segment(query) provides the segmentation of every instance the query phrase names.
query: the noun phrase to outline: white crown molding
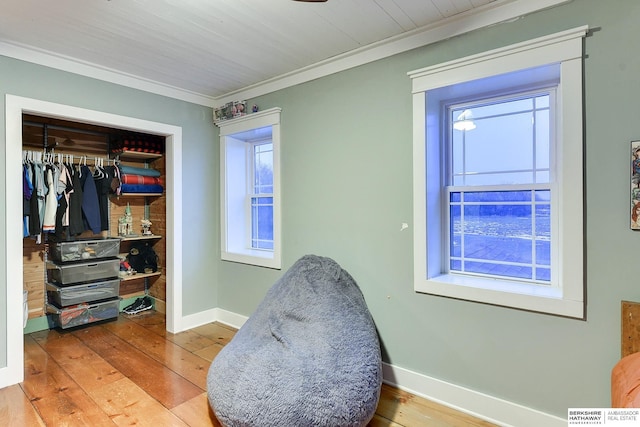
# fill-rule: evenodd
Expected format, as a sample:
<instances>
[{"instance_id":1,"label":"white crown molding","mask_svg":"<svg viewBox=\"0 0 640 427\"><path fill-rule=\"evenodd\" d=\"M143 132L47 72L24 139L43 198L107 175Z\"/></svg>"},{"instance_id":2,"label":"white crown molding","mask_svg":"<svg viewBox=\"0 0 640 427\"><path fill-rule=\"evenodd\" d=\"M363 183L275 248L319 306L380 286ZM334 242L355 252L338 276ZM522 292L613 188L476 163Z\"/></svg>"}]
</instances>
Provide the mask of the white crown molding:
<instances>
[{"instance_id":1,"label":"white crown molding","mask_svg":"<svg viewBox=\"0 0 640 427\"><path fill-rule=\"evenodd\" d=\"M88 77L151 93L210 107L217 105L217 101L212 97L196 93L112 69L73 58L61 55L27 46L0 41L0 55Z\"/></svg>"},{"instance_id":2,"label":"white crown molding","mask_svg":"<svg viewBox=\"0 0 640 427\"><path fill-rule=\"evenodd\" d=\"M200 94L68 57L22 45L0 42L0 55L17 59L117 84L124 86L213 108L230 101L249 99L349 69L481 28L512 20L537 11L573 1L573 0L498 0L484 6L452 17L436 24L426 26L334 57L283 75L216 97Z\"/></svg>"}]
</instances>

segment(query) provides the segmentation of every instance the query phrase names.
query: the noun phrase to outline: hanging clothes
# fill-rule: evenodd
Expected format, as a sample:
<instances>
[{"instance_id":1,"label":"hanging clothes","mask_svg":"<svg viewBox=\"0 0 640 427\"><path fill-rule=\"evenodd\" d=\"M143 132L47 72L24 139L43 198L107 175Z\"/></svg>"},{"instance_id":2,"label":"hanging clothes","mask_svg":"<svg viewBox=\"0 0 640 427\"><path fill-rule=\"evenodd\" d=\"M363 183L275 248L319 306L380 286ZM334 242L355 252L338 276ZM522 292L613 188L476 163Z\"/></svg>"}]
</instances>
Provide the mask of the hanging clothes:
<instances>
[{"instance_id":1,"label":"hanging clothes","mask_svg":"<svg viewBox=\"0 0 640 427\"><path fill-rule=\"evenodd\" d=\"M72 183L72 169L63 163L60 169L60 176L58 180L60 187L63 188L61 195L58 200L58 204L56 212L55 236L58 241L62 240L65 228L69 226L69 201L71 193L74 191Z\"/></svg>"},{"instance_id":2,"label":"hanging clothes","mask_svg":"<svg viewBox=\"0 0 640 427\"><path fill-rule=\"evenodd\" d=\"M45 201L45 206L42 229L43 232L55 232L55 222L58 202L56 180L54 180L54 176L58 175L55 171L55 167L51 165L46 167L45 173L46 187L47 189Z\"/></svg>"},{"instance_id":3,"label":"hanging clothes","mask_svg":"<svg viewBox=\"0 0 640 427\"><path fill-rule=\"evenodd\" d=\"M30 204L30 200L32 196L33 191L33 187L31 175L31 168L29 164L24 164L23 167L23 237L29 237Z\"/></svg>"},{"instance_id":4,"label":"hanging clothes","mask_svg":"<svg viewBox=\"0 0 640 427\"><path fill-rule=\"evenodd\" d=\"M72 184L73 190L70 194L69 203L69 225L68 232L69 236L75 236L82 233L84 230L82 209L83 197L83 191L80 176L79 167L68 165L72 178Z\"/></svg>"},{"instance_id":5,"label":"hanging clothes","mask_svg":"<svg viewBox=\"0 0 640 427\"><path fill-rule=\"evenodd\" d=\"M102 231L109 230L109 194L111 189L111 185L113 177L109 168L103 168L97 167L94 173L94 179L98 200L100 220L100 228Z\"/></svg>"},{"instance_id":6,"label":"hanging clothes","mask_svg":"<svg viewBox=\"0 0 640 427\"><path fill-rule=\"evenodd\" d=\"M43 192L42 187L42 180L41 167L34 163L30 164L33 190L30 200L29 213L29 235L34 236L39 235L41 232L40 209L38 199Z\"/></svg>"},{"instance_id":7,"label":"hanging clothes","mask_svg":"<svg viewBox=\"0 0 640 427\"><path fill-rule=\"evenodd\" d=\"M99 234L101 230L100 208L98 200L98 195L95 183L91 171L88 166L84 165L80 167L81 174L80 179L83 191L82 206L82 210L85 230L90 230L95 234Z\"/></svg>"}]
</instances>

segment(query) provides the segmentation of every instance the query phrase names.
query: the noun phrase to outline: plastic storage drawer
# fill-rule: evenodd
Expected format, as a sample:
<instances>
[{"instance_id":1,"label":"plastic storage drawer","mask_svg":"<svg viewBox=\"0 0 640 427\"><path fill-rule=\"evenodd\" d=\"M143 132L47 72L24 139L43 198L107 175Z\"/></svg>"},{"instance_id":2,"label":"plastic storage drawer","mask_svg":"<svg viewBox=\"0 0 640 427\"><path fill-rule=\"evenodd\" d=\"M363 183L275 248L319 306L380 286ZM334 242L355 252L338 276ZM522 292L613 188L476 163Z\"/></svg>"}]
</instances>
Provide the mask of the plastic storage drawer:
<instances>
[{"instance_id":1,"label":"plastic storage drawer","mask_svg":"<svg viewBox=\"0 0 640 427\"><path fill-rule=\"evenodd\" d=\"M87 261L102 258L118 257L121 240L116 238L105 238L103 239L81 239L70 241L51 243L49 247L49 251L50 259L57 262Z\"/></svg>"},{"instance_id":2,"label":"plastic storage drawer","mask_svg":"<svg viewBox=\"0 0 640 427\"><path fill-rule=\"evenodd\" d=\"M47 262L47 276L49 282L55 282L58 284L67 284L101 280L102 279L117 278L119 273L120 261L117 257L116 259L98 260L91 262L71 263L59 264L51 262Z\"/></svg>"},{"instance_id":3,"label":"plastic storage drawer","mask_svg":"<svg viewBox=\"0 0 640 427\"><path fill-rule=\"evenodd\" d=\"M105 300L119 296L120 279L114 279L109 281L95 282L62 287L48 282L46 286L47 292L47 296L49 300L55 302L57 306L64 307L89 301Z\"/></svg>"},{"instance_id":4,"label":"plastic storage drawer","mask_svg":"<svg viewBox=\"0 0 640 427\"><path fill-rule=\"evenodd\" d=\"M91 323L117 318L119 313L119 308L120 298L112 300L95 303L84 303L64 308L60 308L52 304L47 303L47 312L50 314L53 325L64 329L84 325Z\"/></svg>"}]
</instances>

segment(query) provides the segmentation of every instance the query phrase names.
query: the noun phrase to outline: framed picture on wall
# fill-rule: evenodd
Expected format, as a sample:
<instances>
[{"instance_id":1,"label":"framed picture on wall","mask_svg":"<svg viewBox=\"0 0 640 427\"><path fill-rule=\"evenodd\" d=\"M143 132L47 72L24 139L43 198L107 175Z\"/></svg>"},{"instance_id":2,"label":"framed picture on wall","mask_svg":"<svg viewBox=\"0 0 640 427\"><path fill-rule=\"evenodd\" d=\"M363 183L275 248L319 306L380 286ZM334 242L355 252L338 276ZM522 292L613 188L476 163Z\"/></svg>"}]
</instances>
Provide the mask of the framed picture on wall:
<instances>
[{"instance_id":1,"label":"framed picture on wall","mask_svg":"<svg viewBox=\"0 0 640 427\"><path fill-rule=\"evenodd\" d=\"M631 141L631 189L630 193L631 197L631 230L640 230L640 141Z\"/></svg>"}]
</instances>

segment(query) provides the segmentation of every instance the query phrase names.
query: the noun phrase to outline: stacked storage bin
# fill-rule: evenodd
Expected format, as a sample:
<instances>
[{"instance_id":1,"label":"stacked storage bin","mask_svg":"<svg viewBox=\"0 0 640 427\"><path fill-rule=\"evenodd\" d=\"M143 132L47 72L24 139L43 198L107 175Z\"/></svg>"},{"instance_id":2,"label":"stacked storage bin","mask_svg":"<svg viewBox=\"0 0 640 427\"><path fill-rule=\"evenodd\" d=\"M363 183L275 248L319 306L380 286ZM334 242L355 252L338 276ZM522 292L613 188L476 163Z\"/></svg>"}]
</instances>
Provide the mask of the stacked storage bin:
<instances>
[{"instance_id":1,"label":"stacked storage bin","mask_svg":"<svg viewBox=\"0 0 640 427\"><path fill-rule=\"evenodd\" d=\"M120 246L120 239L114 238L104 239L81 239L73 241L51 243L48 257L52 260L47 262L47 311L50 315L53 325L64 329L99 321L118 318L119 309L119 292L120 280L118 276L120 261L118 257Z\"/></svg>"}]
</instances>

